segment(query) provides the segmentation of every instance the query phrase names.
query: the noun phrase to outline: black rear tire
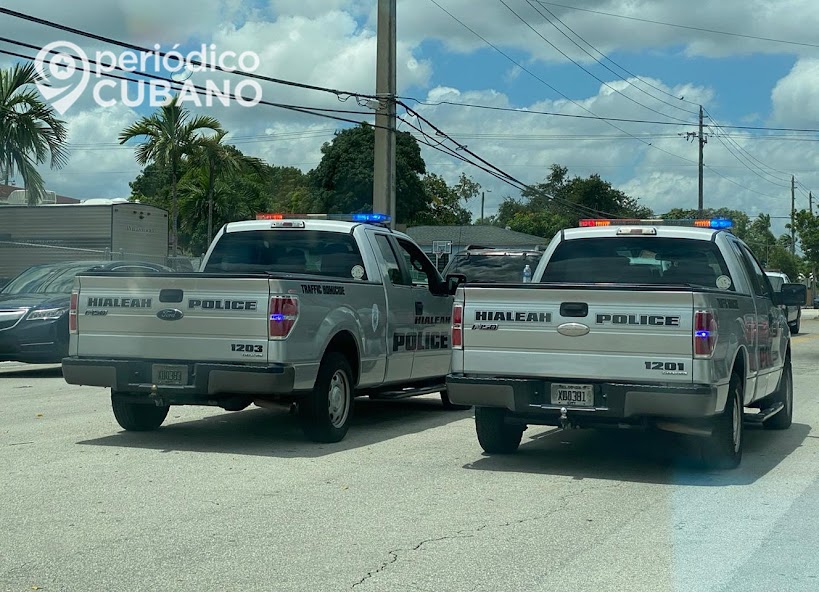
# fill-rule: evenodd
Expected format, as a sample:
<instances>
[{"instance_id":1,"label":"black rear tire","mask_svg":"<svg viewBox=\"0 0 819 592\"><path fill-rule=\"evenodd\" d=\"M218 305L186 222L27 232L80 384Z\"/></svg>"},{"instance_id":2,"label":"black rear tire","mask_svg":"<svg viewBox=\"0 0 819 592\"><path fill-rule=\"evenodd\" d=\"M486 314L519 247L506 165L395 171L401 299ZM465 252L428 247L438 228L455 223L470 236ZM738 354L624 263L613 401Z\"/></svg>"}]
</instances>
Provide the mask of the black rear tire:
<instances>
[{"instance_id":1,"label":"black rear tire","mask_svg":"<svg viewBox=\"0 0 819 592\"><path fill-rule=\"evenodd\" d=\"M348 431L353 409L353 389L352 372L346 357L338 352L331 351L327 353L321 363L313 391L299 402L299 413L303 431L306 437L312 441L324 443L335 443L341 441Z\"/></svg>"},{"instance_id":2,"label":"black rear tire","mask_svg":"<svg viewBox=\"0 0 819 592\"><path fill-rule=\"evenodd\" d=\"M770 401L775 404L780 402L784 404L784 408L774 415L762 423L765 429L782 430L787 429L792 425L793 407L793 388L792 371L790 358L788 358L783 368L783 372L777 389Z\"/></svg>"},{"instance_id":3,"label":"black rear tire","mask_svg":"<svg viewBox=\"0 0 819 592\"><path fill-rule=\"evenodd\" d=\"M125 400L112 392L112 407L115 418L120 426L127 431L153 431L160 427L168 415L169 410L169 406L157 406L152 403L137 403Z\"/></svg>"},{"instance_id":4,"label":"black rear tire","mask_svg":"<svg viewBox=\"0 0 819 592\"><path fill-rule=\"evenodd\" d=\"M700 441L700 453L702 462L705 468L725 470L738 467L742 458L744 429L743 424L743 399L742 380L736 372L731 379L728 396L724 411L714 421L712 433L709 437L703 437Z\"/></svg>"},{"instance_id":5,"label":"black rear tire","mask_svg":"<svg viewBox=\"0 0 819 592\"><path fill-rule=\"evenodd\" d=\"M512 454L519 448L525 426L508 425L505 421L507 413L506 409L481 407L475 407L475 416L476 430L479 443L485 452L489 454Z\"/></svg>"},{"instance_id":6,"label":"black rear tire","mask_svg":"<svg viewBox=\"0 0 819 592\"><path fill-rule=\"evenodd\" d=\"M449 410L466 410L471 409L471 406L467 405L456 404L452 403L446 390L442 390L440 393L441 399L444 409Z\"/></svg>"},{"instance_id":7,"label":"black rear tire","mask_svg":"<svg viewBox=\"0 0 819 592\"><path fill-rule=\"evenodd\" d=\"M801 314L794 323L790 324L789 323L790 334L795 335L799 334L800 330L801 320Z\"/></svg>"}]
</instances>

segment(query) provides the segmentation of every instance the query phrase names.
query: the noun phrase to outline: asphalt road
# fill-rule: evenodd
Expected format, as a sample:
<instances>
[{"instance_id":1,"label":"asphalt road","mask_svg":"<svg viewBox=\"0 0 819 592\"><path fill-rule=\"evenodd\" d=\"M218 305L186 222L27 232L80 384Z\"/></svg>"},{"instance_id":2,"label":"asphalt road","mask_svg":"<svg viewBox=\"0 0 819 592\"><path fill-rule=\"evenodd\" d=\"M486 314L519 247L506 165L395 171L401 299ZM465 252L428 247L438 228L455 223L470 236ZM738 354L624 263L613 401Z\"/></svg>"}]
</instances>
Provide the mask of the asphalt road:
<instances>
[{"instance_id":1,"label":"asphalt road","mask_svg":"<svg viewBox=\"0 0 819 592\"><path fill-rule=\"evenodd\" d=\"M707 473L688 466L679 440L633 433L530 429L517 456L484 457L476 441L471 411L445 412L435 397L392 403L360 402L349 437L336 446L306 443L291 415L253 408L235 414L203 408L173 408L163 429L151 434L124 433L113 420L105 390L65 385L58 369L0 363L0 590L87 591L436 591L616 590L621 591L814 591L819 589L819 429L819 321L806 319L794 345L795 417L789 432L747 431L745 457L739 470Z\"/></svg>"}]
</instances>

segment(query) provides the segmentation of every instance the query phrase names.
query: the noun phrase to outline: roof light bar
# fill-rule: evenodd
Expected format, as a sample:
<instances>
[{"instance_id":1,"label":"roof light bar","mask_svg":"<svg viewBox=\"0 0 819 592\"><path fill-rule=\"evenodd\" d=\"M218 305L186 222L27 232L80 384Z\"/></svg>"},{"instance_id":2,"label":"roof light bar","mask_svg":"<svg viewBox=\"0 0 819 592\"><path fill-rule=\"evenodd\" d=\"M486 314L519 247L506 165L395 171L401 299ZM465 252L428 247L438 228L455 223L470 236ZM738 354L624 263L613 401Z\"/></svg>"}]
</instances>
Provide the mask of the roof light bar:
<instances>
[{"instance_id":1,"label":"roof light bar","mask_svg":"<svg viewBox=\"0 0 819 592\"><path fill-rule=\"evenodd\" d=\"M389 215L378 213L329 214L302 214L280 213L256 213L256 220L281 220L290 219L313 220L332 220L378 224L390 223L391 219Z\"/></svg>"},{"instance_id":2,"label":"roof light bar","mask_svg":"<svg viewBox=\"0 0 819 592\"><path fill-rule=\"evenodd\" d=\"M652 219L582 219L579 223L580 227L626 226L633 225L662 226L674 226L695 227L717 229L729 229L733 227L732 220L724 218L712 218L710 219L680 219L674 220Z\"/></svg>"}]
</instances>

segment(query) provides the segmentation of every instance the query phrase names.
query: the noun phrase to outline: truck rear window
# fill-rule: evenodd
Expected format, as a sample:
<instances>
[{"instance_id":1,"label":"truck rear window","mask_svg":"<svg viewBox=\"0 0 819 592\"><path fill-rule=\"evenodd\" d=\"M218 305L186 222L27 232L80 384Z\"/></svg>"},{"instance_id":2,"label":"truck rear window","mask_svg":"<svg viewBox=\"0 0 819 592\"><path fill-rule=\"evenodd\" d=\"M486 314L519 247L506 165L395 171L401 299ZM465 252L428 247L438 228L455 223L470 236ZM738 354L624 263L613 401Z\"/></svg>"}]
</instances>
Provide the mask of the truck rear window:
<instances>
[{"instance_id":1,"label":"truck rear window","mask_svg":"<svg viewBox=\"0 0 819 592\"><path fill-rule=\"evenodd\" d=\"M367 279L361 254L352 234L311 230L258 230L223 234L217 243L203 270L207 273L257 273L262 272L307 274L336 277L346 279Z\"/></svg>"},{"instance_id":2,"label":"truck rear window","mask_svg":"<svg viewBox=\"0 0 819 592\"><path fill-rule=\"evenodd\" d=\"M578 283L620 283L662 285L677 284L688 284L699 287L734 290L733 282L728 286L729 272L718 247L711 241L688 239L662 238L647 236L611 237L587 238L563 241L557 248L547 264L541 282Z\"/></svg>"},{"instance_id":3,"label":"truck rear window","mask_svg":"<svg viewBox=\"0 0 819 592\"><path fill-rule=\"evenodd\" d=\"M458 253L446 268L444 275L451 273L464 274L469 282L478 282L487 283L491 282L508 283L521 282L524 268L528 264L534 273L542 254L494 254Z\"/></svg>"}]
</instances>

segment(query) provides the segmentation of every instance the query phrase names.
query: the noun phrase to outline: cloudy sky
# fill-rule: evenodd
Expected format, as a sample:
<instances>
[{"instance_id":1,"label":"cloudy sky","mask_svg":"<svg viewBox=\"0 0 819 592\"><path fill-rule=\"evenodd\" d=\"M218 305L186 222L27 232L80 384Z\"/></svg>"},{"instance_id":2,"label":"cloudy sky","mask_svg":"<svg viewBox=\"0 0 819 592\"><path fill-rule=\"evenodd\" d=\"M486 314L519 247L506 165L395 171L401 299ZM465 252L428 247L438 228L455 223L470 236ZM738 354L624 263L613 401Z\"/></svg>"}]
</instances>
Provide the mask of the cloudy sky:
<instances>
[{"instance_id":1,"label":"cloudy sky","mask_svg":"<svg viewBox=\"0 0 819 592\"><path fill-rule=\"evenodd\" d=\"M697 143L686 140L702 104L706 112L705 204L774 214L780 232L790 209L790 176L797 177L796 208L807 208L809 190L819 191L819 134L788 129L819 129L819 43L814 43L819 22L819 3L814 0L721 0L564 0L560 3L531 0L398 0L398 91L415 110L482 157L527 184L543 180L552 162L564 165L575 175L598 174L660 213L674 207L697 207ZM3 7L121 41L168 51L176 44L188 51L207 42L220 51L253 51L261 57L257 74L354 92L374 93L376 42L376 0L274 0L248 3L237 0L200 0L193 11L183 0L97 1L8 0ZM130 148L117 145L117 133L150 109L123 105L99 107L87 89L65 113L72 145L70 165L61 171L43 170L48 186L61 194L83 198L128 196L128 184L139 170ZM318 164L321 144L347 124L262 105L251 108L215 106L193 110L220 118L236 146L271 163L309 169ZM116 46L1 14L0 35L40 47L54 41L71 41L90 55L99 50L120 51ZM486 187L487 214L493 213L502 197L517 194L515 189L438 151L423 148L428 168L454 181L462 170ZM262 88L265 101L368 112L353 99L340 103L336 95L264 82ZM0 41L0 50L34 55L37 51ZM195 73L191 80L204 85L206 74ZM2 54L3 66L15 59ZM241 77L224 78L235 85ZM359 120L370 115L344 115Z\"/></svg>"}]
</instances>

